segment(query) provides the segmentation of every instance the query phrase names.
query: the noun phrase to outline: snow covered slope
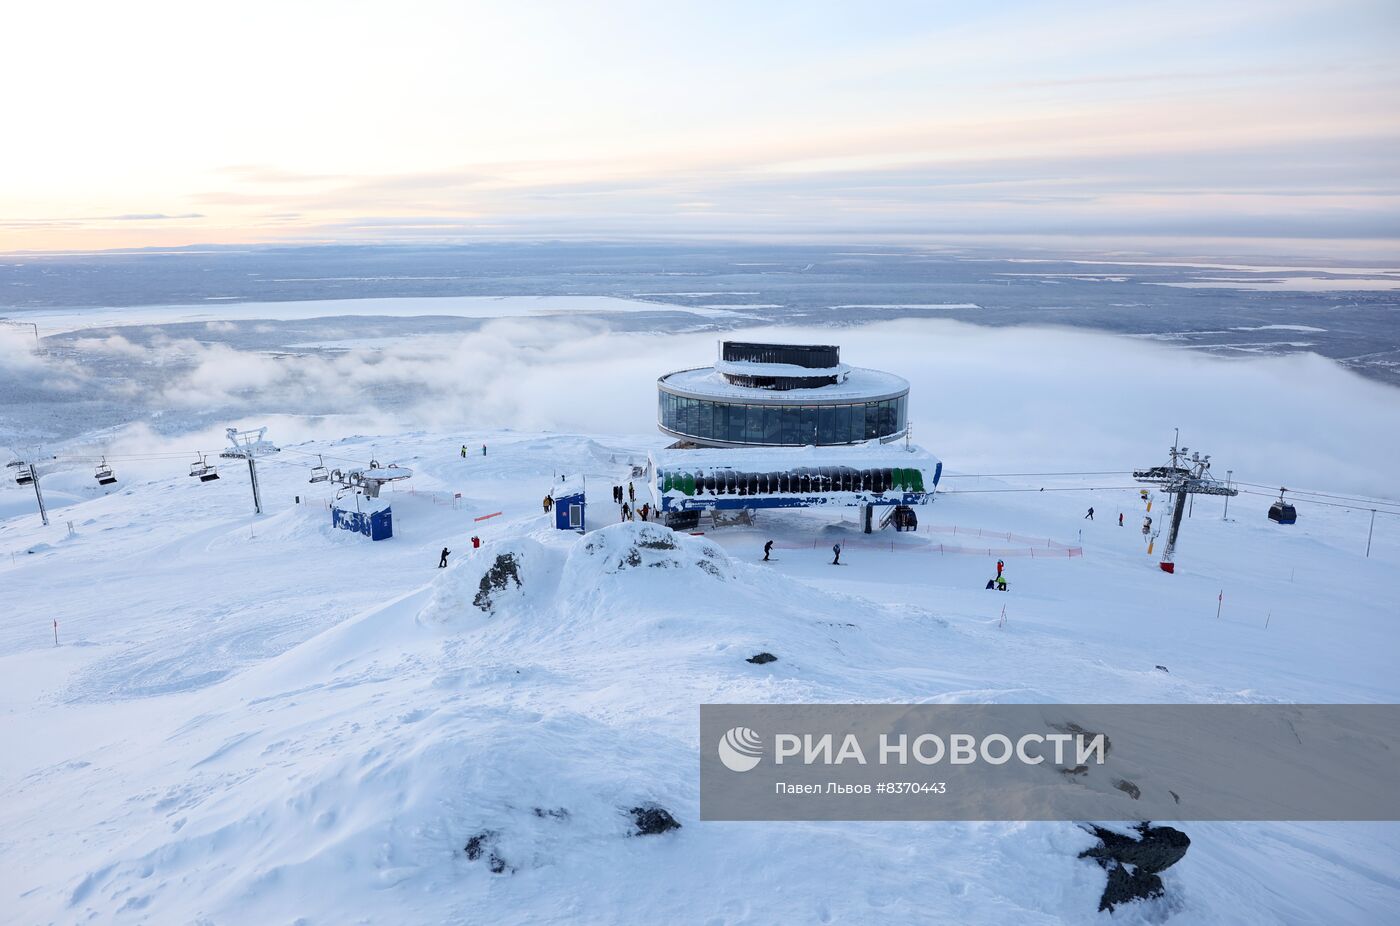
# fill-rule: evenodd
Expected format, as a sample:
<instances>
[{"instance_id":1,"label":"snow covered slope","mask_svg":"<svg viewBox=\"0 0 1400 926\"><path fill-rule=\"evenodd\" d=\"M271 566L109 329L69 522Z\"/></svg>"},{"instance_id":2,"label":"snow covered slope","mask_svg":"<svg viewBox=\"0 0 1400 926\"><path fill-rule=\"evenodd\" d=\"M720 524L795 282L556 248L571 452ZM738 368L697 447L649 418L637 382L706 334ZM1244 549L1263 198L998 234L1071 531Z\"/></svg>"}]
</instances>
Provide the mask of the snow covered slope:
<instances>
[{"instance_id":1,"label":"snow covered slope","mask_svg":"<svg viewBox=\"0 0 1400 926\"><path fill-rule=\"evenodd\" d=\"M905 922L1093 922L1104 872L1076 856L1094 840L1074 824L703 824L698 820L697 705L708 702L818 701L1045 702L1396 701L1394 598L1377 592L1400 568L1396 530L1379 530L1369 560L1355 513L1311 507L1291 530L1265 521L1260 499L1234 499L1226 522L1218 500L1198 502L1184 530L1177 576L1162 575L1142 547L1135 490L949 494L922 512L919 534L864 536L838 513L787 512L696 537L617 520L606 491L660 440L498 432L464 435L406 432L291 446L261 468L267 515L252 516L245 472L203 485L157 461L136 467L106 496L63 476L53 481L64 502L45 531L14 488L0 493L0 585L10 606L0 625L0 775L10 788L0 813L0 908L9 922ZM1166 875L1168 901L1119 909L1115 922L1384 922L1400 901L1400 825L1184 824L1193 846ZM396 537L379 543L331 528L325 487L305 484L309 454L410 465L415 478L391 493ZM551 531L539 501L561 474L589 481L589 533ZM997 531L1084 546L1083 557L1011 555L1026 546ZM675 815L680 829L636 836L631 809L655 805ZM982 589L997 553L1008 561L1009 595ZM843 569L828 566L833 537L847 541ZM1024 481L981 479L978 488L1017 488ZM939 543L990 552L938 554ZM761 650L779 658L763 666L746 661ZM435 569L443 545L452 550L448 569ZM777 561L757 562L771 537Z\"/></svg>"}]
</instances>

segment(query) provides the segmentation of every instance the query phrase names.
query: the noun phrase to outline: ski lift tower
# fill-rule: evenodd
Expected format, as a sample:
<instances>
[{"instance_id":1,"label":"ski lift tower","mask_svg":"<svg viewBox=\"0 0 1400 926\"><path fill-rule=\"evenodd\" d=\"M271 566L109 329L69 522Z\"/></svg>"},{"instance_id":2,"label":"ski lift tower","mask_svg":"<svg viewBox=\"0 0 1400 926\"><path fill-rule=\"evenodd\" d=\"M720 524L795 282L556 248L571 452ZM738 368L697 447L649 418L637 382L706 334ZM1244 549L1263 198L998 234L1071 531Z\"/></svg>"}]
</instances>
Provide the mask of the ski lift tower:
<instances>
[{"instance_id":1,"label":"ski lift tower","mask_svg":"<svg viewBox=\"0 0 1400 926\"><path fill-rule=\"evenodd\" d=\"M343 490L350 489L371 498L379 498L380 487L384 484L410 478L413 470L393 463L383 466L376 460L371 460L368 469L343 471L339 469L331 470L323 480L314 470L310 482L327 481Z\"/></svg>"},{"instance_id":2,"label":"ski lift tower","mask_svg":"<svg viewBox=\"0 0 1400 926\"><path fill-rule=\"evenodd\" d=\"M253 431L239 431L235 428L226 428L226 434L232 447L220 453L220 457L226 459L245 459L248 465L255 509L255 514L261 514L262 510L255 461L257 457L281 451L280 449L265 439L266 426Z\"/></svg>"},{"instance_id":3,"label":"ski lift tower","mask_svg":"<svg viewBox=\"0 0 1400 926\"><path fill-rule=\"evenodd\" d=\"M1179 429L1170 453L1168 465L1155 467L1132 473L1137 481L1158 486L1166 493L1174 497L1172 519L1160 566L1163 572L1174 573L1174 553L1188 497L1195 494L1214 495L1230 497L1238 495L1238 491L1210 475L1210 456L1192 452L1188 457L1189 447L1179 446Z\"/></svg>"}]
</instances>

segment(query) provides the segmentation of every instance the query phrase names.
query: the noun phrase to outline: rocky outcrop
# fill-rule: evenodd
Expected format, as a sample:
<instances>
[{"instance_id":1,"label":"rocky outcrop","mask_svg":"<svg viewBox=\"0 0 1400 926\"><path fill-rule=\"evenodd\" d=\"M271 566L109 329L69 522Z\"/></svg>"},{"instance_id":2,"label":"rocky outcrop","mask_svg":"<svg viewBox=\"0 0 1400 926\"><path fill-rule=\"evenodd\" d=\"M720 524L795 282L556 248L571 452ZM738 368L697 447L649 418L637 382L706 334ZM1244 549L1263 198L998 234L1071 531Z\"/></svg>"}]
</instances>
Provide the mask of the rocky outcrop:
<instances>
[{"instance_id":1,"label":"rocky outcrop","mask_svg":"<svg viewBox=\"0 0 1400 926\"><path fill-rule=\"evenodd\" d=\"M1111 911L1119 904L1162 897L1165 889L1159 873L1179 861L1189 848L1190 840L1182 831L1166 826L1153 827L1148 821L1134 827L1135 837L1096 826L1090 828L1100 841L1098 845L1082 852L1079 857L1093 859L1108 872L1107 882L1098 909Z\"/></svg>"},{"instance_id":2,"label":"rocky outcrop","mask_svg":"<svg viewBox=\"0 0 1400 926\"><path fill-rule=\"evenodd\" d=\"M496 846L499 834L493 830L484 830L470 837L464 848L468 860L476 861L486 857L490 871L496 874L513 873L515 869L506 862L497 851Z\"/></svg>"},{"instance_id":3,"label":"rocky outcrop","mask_svg":"<svg viewBox=\"0 0 1400 926\"><path fill-rule=\"evenodd\" d=\"M473 600L474 605L485 612L491 612L495 596L508 588L512 581L517 589L522 587L519 565L513 553L506 552L498 555L494 563L481 578L479 589Z\"/></svg>"},{"instance_id":4,"label":"rocky outcrop","mask_svg":"<svg viewBox=\"0 0 1400 926\"><path fill-rule=\"evenodd\" d=\"M630 813L636 828L633 835L658 835L674 829L680 829L681 825L668 810L654 804L645 804L631 808Z\"/></svg>"}]
</instances>

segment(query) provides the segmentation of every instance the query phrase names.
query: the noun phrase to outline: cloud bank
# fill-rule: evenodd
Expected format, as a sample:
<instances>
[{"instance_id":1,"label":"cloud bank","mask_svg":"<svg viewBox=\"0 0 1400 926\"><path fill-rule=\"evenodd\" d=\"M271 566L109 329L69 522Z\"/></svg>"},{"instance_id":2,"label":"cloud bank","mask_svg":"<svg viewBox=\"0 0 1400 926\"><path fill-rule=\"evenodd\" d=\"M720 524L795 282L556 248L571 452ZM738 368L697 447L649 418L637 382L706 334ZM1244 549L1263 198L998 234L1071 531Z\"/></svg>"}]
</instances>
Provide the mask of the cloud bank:
<instances>
[{"instance_id":1,"label":"cloud bank","mask_svg":"<svg viewBox=\"0 0 1400 926\"><path fill-rule=\"evenodd\" d=\"M1215 467L1247 481L1378 494L1393 492L1389 477L1400 454L1400 391L1362 378L1315 354L1227 359L1114 335L1055 328L991 328L932 318L841 328L770 328L745 330L744 338L840 344L845 361L900 373L911 382L911 418L916 441L943 457L952 472L1020 472L1124 470L1162 462L1176 426L1185 444L1213 455ZM99 370L102 357L162 370L160 379L124 386L128 404L167 435L181 427L217 435L211 421L252 425L271 415L285 415L278 440L322 439L346 432L442 431L451 441L483 430L562 431L663 440L655 430L655 378L665 371L709 363L716 354L715 333L657 334L613 331L602 323L530 320L491 321L477 333L447 337L410 337L374 348L301 355L158 337L145 347L118 335L82 342L91 364L54 364L3 339L5 370L72 389ZM2 412L14 422L26 411L12 405Z\"/></svg>"}]
</instances>

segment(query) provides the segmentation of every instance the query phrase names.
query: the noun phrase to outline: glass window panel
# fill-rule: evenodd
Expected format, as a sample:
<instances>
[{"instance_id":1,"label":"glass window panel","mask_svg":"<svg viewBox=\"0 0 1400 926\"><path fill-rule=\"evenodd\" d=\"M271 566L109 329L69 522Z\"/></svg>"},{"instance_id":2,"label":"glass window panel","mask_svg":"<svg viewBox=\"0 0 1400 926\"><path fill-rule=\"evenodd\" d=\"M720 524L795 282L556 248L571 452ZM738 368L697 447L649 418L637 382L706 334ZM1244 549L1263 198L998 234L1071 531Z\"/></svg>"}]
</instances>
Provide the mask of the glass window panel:
<instances>
[{"instance_id":1,"label":"glass window panel","mask_svg":"<svg viewBox=\"0 0 1400 926\"><path fill-rule=\"evenodd\" d=\"M728 410L728 439L733 442L742 442L745 438L745 418L743 406L729 405Z\"/></svg>"},{"instance_id":2,"label":"glass window panel","mask_svg":"<svg viewBox=\"0 0 1400 926\"><path fill-rule=\"evenodd\" d=\"M850 430L851 436L851 440L856 441L863 440L865 437L866 425L865 420L866 408L865 404L851 405L851 426Z\"/></svg>"},{"instance_id":3,"label":"glass window panel","mask_svg":"<svg viewBox=\"0 0 1400 926\"><path fill-rule=\"evenodd\" d=\"M805 445L817 444L817 430L818 412L816 406L805 406L801 408L800 426L800 442Z\"/></svg>"},{"instance_id":4,"label":"glass window panel","mask_svg":"<svg viewBox=\"0 0 1400 926\"><path fill-rule=\"evenodd\" d=\"M843 443L848 442L851 438L851 406L847 405L835 407L835 423L834 427L835 441Z\"/></svg>"},{"instance_id":5,"label":"glass window panel","mask_svg":"<svg viewBox=\"0 0 1400 926\"><path fill-rule=\"evenodd\" d=\"M865 435L866 439L872 439L881 436L880 423L880 403L875 402L865 404Z\"/></svg>"},{"instance_id":6,"label":"glass window panel","mask_svg":"<svg viewBox=\"0 0 1400 926\"><path fill-rule=\"evenodd\" d=\"M820 406L818 412L817 443L822 444L829 444L837 442L834 435L835 416L834 409L830 406Z\"/></svg>"},{"instance_id":7,"label":"glass window panel","mask_svg":"<svg viewBox=\"0 0 1400 926\"><path fill-rule=\"evenodd\" d=\"M785 445L797 445L802 443L801 434L801 408L782 408L780 412L781 423L780 436L781 443Z\"/></svg>"},{"instance_id":8,"label":"glass window panel","mask_svg":"<svg viewBox=\"0 0 1400 926\"><path fill-rule=\"evenodd\" d=\"M763 408L759 406L744 406L746 419L745 442L758 444L763 442Z\"/></svg>"},{"instance_id":9,"label":"glass window panel","mask_svg":"<svg viewBox=\"0 0 1400 926\"><path fill-rule=\"evenodd\" d=\"M780 439L780 409L771 406L764 408L764 443L777 444Z\"/></svg>"}]
</instances>

